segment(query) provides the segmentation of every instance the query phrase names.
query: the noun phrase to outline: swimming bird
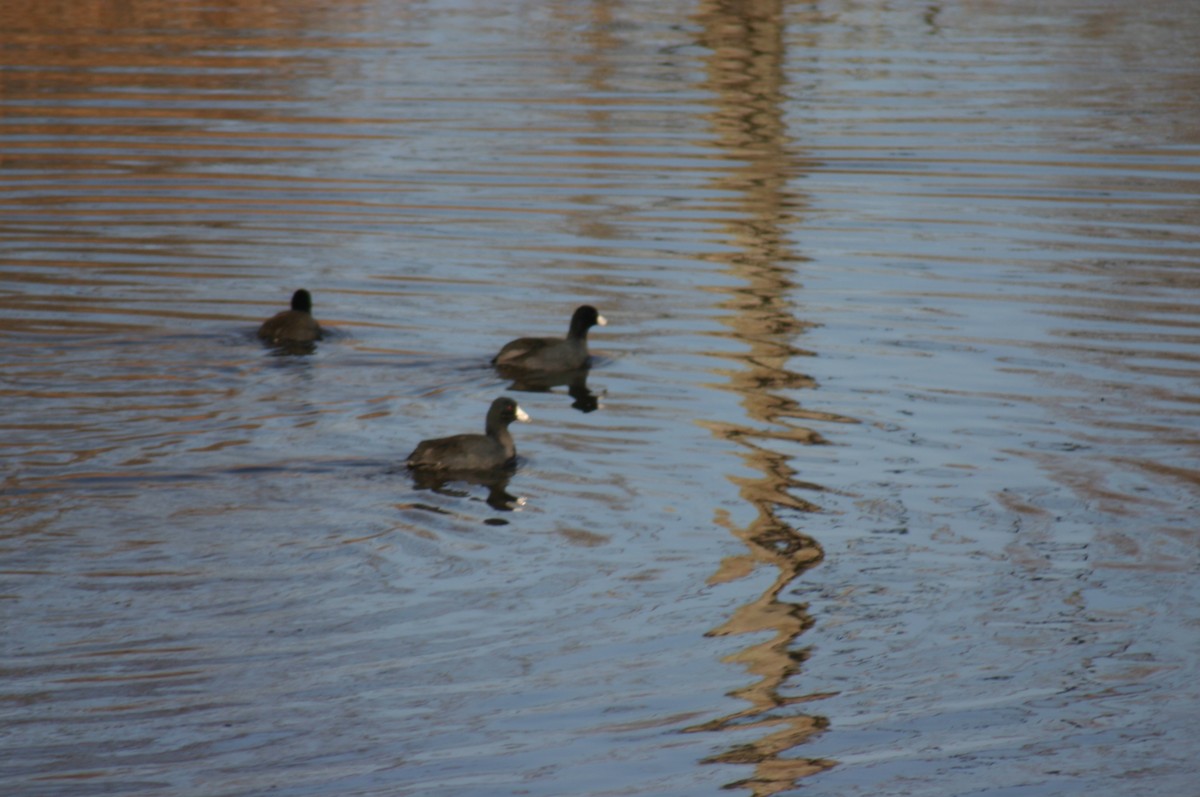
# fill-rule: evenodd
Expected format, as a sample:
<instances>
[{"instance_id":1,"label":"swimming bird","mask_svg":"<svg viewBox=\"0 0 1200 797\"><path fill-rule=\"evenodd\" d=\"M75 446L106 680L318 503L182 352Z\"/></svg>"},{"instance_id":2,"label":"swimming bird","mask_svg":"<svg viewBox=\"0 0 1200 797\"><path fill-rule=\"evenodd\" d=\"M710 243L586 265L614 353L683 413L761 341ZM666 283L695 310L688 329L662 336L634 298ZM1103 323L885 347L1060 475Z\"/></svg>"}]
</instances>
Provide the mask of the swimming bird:
<instances>
[{"instance_id":1,"label":"swimming bird","mask_svg":"<svg viewBox=\"0 0 1200 797\"><path fill-rule=\"evenodd\" d=\"M499 397L492 402L486 417L485 434L464 434L421 441L407 457L407 464L413 469L444 470L486 470L500 468L509 464L516 458L516 448L508 427L514 421L528 422L530 418L511 397Z\"/></svg>"},{"instance_id":2,"label":"swimming bird","mask_svg":"<svg viewBox=\"0 0 1200 797\"><path fill-rule=\"evenodd\" d=\"M540 338L530 337L517 339L505 344L491 362L498 367L508 369L551 371L562 371L584 368L588 363L587 333L592 326L604 326L608 322L591 305L585 305L575 309L566 338Z\"/></svg>"},{"instance_id":3,"label":"swimming bird","mask_svg":"<svg viewBox=\"0 0 1200 797\"><path fill-rule=\"evenodd\" d=\"M267 342L275 344L298 343L308 343L322 338L322 329L312 315L312 297L306 289L298 289L293 294L291 301L291 309L280 312L264 322L258 330L258 337Z\"/></svg>"}]
</instances>

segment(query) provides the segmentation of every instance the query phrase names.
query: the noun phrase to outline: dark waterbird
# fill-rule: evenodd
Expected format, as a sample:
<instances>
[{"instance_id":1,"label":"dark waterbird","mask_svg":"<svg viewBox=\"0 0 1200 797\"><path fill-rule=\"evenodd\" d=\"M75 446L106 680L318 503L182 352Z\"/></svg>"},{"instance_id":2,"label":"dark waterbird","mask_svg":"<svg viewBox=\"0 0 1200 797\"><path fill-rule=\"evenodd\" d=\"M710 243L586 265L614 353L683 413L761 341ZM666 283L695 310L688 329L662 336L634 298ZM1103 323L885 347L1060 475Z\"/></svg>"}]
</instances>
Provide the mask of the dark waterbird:
<instances>
[{"instance_id":1,"label":"dark waterbird","mask_svg":"<svg viewBox=\"0 0 1200 797\"><path fill-rule=\"evenodd\" d=\"M464 434L421 441L407 458L407 463L412 469L438 471L478 471L502 468L515 461L516 449L508 427L514 420L527 422L530 418L518 405L516 401L508 397L499 397L492 402L486 418L485 434Z\"/></svg>"},{"instance_id":2,"label":"dark waterbird","mask_svg":"<svg viewBox=\"0 0 1200 797\"><path fill-rule=\"evenodd\" d=\"M585 305L577 308L572 317L568 333L565 338L542 338L530 337L517 339L507 343L491 361L497 367L506 370L565 371L584 368L589 362L587 336L590 328L597 325L604 326L608 322L591 305Z\"/></svg>"},{"instance_id":3,"label":"dark waterbird","mask_svg":"<svg viewBox=\"0 0 1200 797\"><path fill-rule=\"evenodd\" d=\"M291 298L291 309L280 312L264 322L258 330L258 337L265 342L278 345L311 343L322 338L322 329L312 315L312 297L306 289L297 289Z\"/></svg>"}]
</instances>

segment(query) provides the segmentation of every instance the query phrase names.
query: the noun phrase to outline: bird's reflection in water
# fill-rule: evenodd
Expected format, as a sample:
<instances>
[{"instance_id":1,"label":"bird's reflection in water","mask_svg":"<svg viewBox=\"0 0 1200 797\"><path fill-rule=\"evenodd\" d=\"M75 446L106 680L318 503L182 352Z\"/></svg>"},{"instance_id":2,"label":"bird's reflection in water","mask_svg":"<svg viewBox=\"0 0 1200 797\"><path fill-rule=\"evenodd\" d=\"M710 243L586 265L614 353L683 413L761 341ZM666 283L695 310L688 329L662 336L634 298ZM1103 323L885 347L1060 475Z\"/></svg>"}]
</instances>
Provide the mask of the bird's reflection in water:
<instances>
[{"instance_id":1,"label":"bird's reflection in water","mask_svg":"<svg viewBox=\"0 0 1200 797\"><path fill-rule=\"evenodd\" d=\"M573 400L572 407L582 412L587 413L597 410L602 406L598 395L592 392L587 385L588 368L551 372L534 372L500 367L496 370L503 377L512 381L508 389L523 392L551 392L554 388L565 386L568 394Z\"/></svg>"},{"instance_id":2,"label":"bird's reflection in water","mask_svg":"<svg viewBox=\"0 0 1200 797\"><path fill-rule=\"evenodd\" d=\"M508 484L515 470L514 466L501 469L477 471L467 470L429 470L425 469L409 470L415 487L454 497L469 497L470 492L458 485L475 485L487 488L488 494L486 501L489 506L500 511L515 511L525 504L525 498L511 495L507 490Z\"/></svg>"}]
</instances>

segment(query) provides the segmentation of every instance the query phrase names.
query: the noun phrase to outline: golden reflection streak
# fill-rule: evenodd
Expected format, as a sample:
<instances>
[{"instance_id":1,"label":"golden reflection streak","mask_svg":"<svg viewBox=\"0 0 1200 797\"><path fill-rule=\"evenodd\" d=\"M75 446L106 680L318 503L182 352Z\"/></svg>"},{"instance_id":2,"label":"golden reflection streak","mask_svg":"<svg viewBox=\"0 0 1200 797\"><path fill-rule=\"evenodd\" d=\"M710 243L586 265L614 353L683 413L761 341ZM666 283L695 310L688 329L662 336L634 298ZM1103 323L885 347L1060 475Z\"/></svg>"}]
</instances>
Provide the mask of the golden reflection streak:
<instances>
[{"instance_id":1,"label":"golden reflection streak","mask_svg":"<svg viewBox=\"0 0 1200 797\"><path fill-rule=\"evenodd\" d=\"M753 775L728 786L746 788L757 797L794 789L800 779L835 765L829 760L783 757L827 725L823 717L784 711L789 706L818 699L821 695L787 697L780 692L800 668L806 653L795 648L797 638L814 623L803 605L780 599L780 594L804 571L819 562L824 554L818 543L778 516L781 509L808 512L816 507L791 493L801 485L786 457L759 443L776 439L813 445L824 442L818 433L794 423L797 419L852 420L803 410L796 401L775 391L815 388L812 378L789 370L790 360L807 354L790 343L809 326L795 317L789 302L795 256L789 251L786 234L800 200L788 191L788 180L805 166L789 149L783 117L783 0L702 0L696 18L704 30L699 44L708 49L706 86L718 97L712 120L717 147L736 163L715 181L719 190L739 196L740 218L727 223L728 238L739 250L721 259L745 284L723 303L732 336L750 347L739 369L723 372L754 426L710 422L711 431L746 448L746 461L763 475L736 481L743 499L756 509L758 516L742 528L723 511L715 520L747 544L748 553L724 560L709 582L722 583L741 578L764 565L774 566L779 574L761 597L742 607L709 635L770 634L769 638L733 654L728 660L744 666L757 680L731 694L751 704L743 710L687 729L691 731L756 728L768 731L764 737L706 759L714 763L753 764Z\"/></svg>"}]
</instances>

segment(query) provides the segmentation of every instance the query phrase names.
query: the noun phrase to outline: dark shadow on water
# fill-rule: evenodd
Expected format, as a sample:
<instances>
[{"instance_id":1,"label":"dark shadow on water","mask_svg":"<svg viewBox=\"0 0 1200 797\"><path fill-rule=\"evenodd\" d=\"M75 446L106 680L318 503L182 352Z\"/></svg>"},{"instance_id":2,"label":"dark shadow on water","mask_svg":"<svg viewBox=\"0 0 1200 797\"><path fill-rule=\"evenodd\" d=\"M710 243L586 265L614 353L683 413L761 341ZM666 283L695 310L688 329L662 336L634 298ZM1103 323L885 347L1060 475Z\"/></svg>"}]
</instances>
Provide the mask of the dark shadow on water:
<instances>
[{"instance_id":1,"label":"dark shadow on water","mask_svg":"<svg viewBox=\"0 0 1200 797\"><path fill-rule=\"evenodd\" d=\"M555 388L566 387L567 393L573 400L572 407L584 413L589 413L601 408L600 397L588 388L587 381L590 368L556 372L528 372L500 367L496 369L498 374L511 382L507 389L522 392L554 392Z\"/></svg>"},{"instance_id":2,"label":"dark shadow on water","mask_svg":"<svg viewBox=\"0 0 1200 797\"><path fill-rule=\"evenodd\" d=\"M519 509L526 499L510 494L507 490L509 482L516 470L514 466L504 469L484 471L466 471L458 470L436 471L406 469L411 478L415 488L457 498L471 498L473 492L462 485L486 487L488 493L485 501L491 507L499 511L513 511Z\"/></svg>"}]
</instances>

